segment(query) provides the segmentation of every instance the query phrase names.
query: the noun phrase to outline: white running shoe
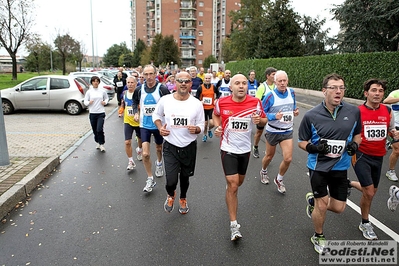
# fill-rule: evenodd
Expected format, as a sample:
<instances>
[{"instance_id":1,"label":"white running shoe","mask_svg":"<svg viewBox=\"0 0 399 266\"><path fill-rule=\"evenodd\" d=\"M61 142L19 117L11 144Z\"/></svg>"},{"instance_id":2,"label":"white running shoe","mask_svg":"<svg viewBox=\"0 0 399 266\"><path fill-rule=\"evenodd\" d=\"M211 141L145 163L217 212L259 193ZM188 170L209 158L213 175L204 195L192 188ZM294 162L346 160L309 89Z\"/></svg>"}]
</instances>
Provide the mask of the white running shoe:
<instances>
[{"instance_id":1,"label":"white running shoe","mask_svg":"<svg viewBox=\"0 0 399 266\"><path fill-rule=\"evenodd\" d=\"M397 191L398 193L399 189L397 186L392 185L389 189L389 193L390 197L388 198L387 205L389 210L394 211L396 210L398 203L399 205L399 200L397 196Z\"/></svg>"},{"instance_id":2,"label":"white running shoe","mask_svg":"<svg viewBox=\"0 0 399 266\"><path fill-rule=\"evenodd\" d=\"M262 184L269 184L269 178L267 174L268 173L266 169L266 171L260 170L260 175L261 179L260 180Z\"/></svg>"},{"instance_id":3,"label":"white running shoe","mask_svg":"<svg viewBox=\"0 0 399 266\"><path fill-rule=\"evenodd\" d=\"M163 168L163 164L162 163L159 165L158 166L157 161L155 161L155 165L156 167L155 172L155 176L159 178L163 176L164 174Z\"/></svg>"},{"instance_id":4,"label":"white running shoe","mask_svg":"<svg viewBox=\"0 0 399 266\"><path fill-rule=\"evenodd\" d=\"M397 178L395 170L388 170L386 173L386 177L390 180L396 182L398 181L398 176Z\"/></svg>"},{"instance_id":5,"label":"white running shoe","mask_svg":"<svg viewBox=\"0 0 399 266\"><path fill-rule=\"evenodd\" d=\"M283 181L284 180L279 181L277 180L277 176L274 180L275 185L276 183L277 189L280 193L284 194L286 193L286 189L284 184Z\"/></svg>"},{"instance_id":6,"label":"white running shoe","mask_svg":"<svg viewBox=\"0 0 399 266\"><path fill-rule=\"evenodd\" d=\"M367 223L360 223L359 226L359 230L362 231L364 238L368 239L369 240L377 240L378 238L375 233L374 233L372 224L369 222Z\"/></svg>"},{"instance_id":7,"label":"white running shoe","mask_svg":"<svg viewBox=\"0 0 399 266\"><path fill-rule=\"evenodd\" d=\"M96 149L100 149L100 144L98 143L96 143Z\"/></svg>"},{"instance_id":8,"label":"white running shoe","mask_svg":"<svg viewBox=\"0 0 399 266\"><path fill-rule=\"evenodd\" d=\"M141 151L139 147L137 147L136 150L137 155L137 159L138 161L142 161L142 149Z\"/></svg>"},{"instance_id":9,"label":"white running shoe","mask_svg":"<svg viewBox=\"0 0 399 266\"><path fill-rule=\"evenodd\" d=\"M101 152L105 152L105 148L104 145L101 144L99 148Z\"/></svg>"},{"instance_id":10,"label":"white running shoe","mask_svg":"<svg viewBox=\"0 0 399 266\"><path fill-rule=\"evenodd\" d=\"M147 178L146 184L144 188L143 189L144 192L152 192L153 188L156 186L156 182L152 179L151 178Z\"/></svg>"},{"instance_id":11,"label":"white running shoe","mask_svg":"<svg viewBox=\"0 0 399 266\"><path fill-rule=\"evenodd\" d=\"M240 224L238 224L234 226L230 226L231 234L231 241L234 241L240 239L238 238L242 238L242 235L239 230L240 228Z\"/></svg>"},{"instance_id":12,"label":"white running shoe","mask_svg":"<svg viewBox=\"0 0 399 266\"><path fill-rule=\"evenodd\" d=\"M129 159L128 167L127 165L127 170L133 170L136 166L135 162L130 160Z\"/></svg>"}]
</instances>

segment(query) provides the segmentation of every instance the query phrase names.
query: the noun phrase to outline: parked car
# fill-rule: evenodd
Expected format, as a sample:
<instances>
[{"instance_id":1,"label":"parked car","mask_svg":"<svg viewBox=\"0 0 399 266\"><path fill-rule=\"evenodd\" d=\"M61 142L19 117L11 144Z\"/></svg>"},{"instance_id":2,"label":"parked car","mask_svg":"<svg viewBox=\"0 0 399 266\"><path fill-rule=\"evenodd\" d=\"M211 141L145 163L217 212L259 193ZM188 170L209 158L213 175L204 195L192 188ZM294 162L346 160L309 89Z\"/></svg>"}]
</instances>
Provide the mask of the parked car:
<instances>
[{"instance_id":1,"label":"parked car","mask_svg":"<svg viewBox=\"0 0 399 266\"><path fill-rule=\"evenodd\" d=\"M12 113L16 110L23 109L29 110L31 109L54 110L66 110L69 115L79 115L86 107L83 102L85 93L89 88L85 82L81 79L73 76L51 75L34 77L23 82L12 88L5 89L1 90L1 95L3 114L7 115Z\"/></svg>"},{"instance_id":2,"label":"parked car","mask_svg":"<svg viewBox=\"0 0 399 266\"><path fill-rule=\"evenodd\" d=\"M107 93L110 101L111 100L115 97L115 87L113 83L103 76L102 75L92 74L82 73L84 74L79 74L79 72L72 72L74 73L70 73L69 76L78 77L82 79L90 86L90 81L92 77L92 76L97 75L100 79L101 83L100 81L99 88L100 88L104 89Z\"/></svg>"}]
</instances>

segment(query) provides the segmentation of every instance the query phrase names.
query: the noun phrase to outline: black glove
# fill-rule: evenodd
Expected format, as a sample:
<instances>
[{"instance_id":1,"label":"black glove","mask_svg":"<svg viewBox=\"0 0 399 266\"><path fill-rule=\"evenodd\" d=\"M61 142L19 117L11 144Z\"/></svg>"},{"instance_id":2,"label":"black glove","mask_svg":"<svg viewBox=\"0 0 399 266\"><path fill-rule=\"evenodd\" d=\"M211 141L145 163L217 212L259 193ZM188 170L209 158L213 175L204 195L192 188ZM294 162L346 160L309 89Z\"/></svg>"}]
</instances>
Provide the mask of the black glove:
<instances>
[{"instance_id":1,"label":"black glove","mask_svg":"<svg viewBox=\"0 0 399 266\"><path fill-rule=\"evenodd\" d=\"M316 145L309 143L307 144L306 149L309 153L314 153L327 154L328 152L329 147L327 143L327 140L323 139L324 140L320 140L318 145Z\"/></svg>"},{"instance_id":2,"label":"black glove","mask_svg":"<svg viewBox=\"0 0 399 266\"><path fill-rule=\"evenodd\" d=\"M358 150L358 146L360 146L355 142L353 141L349 143L346 148L347 148L347 151L348 155L352 156L355 155L356 151Z\"/></svg>"}]
</instances>

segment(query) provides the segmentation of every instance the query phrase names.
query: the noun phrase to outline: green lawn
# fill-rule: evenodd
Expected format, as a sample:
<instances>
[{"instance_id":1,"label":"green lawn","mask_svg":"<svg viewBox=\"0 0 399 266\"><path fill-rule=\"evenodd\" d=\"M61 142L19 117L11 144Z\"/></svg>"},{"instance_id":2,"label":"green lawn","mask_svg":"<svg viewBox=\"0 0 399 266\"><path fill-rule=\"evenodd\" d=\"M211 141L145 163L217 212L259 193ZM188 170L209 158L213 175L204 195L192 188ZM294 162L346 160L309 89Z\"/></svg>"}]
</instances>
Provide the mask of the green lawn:
<instances>
[{"instance_id":1,"label":"green lawn","mask_svg":"<svg viewBox=\"0 0 399 266\"><path fill-rule=\"evenodd\" d=\"M39 74L35 72L25 72L21 73L18 73L17 76L17 80L12 80L12 74L10 73L0 73L0 89L10 88L15 86L24 81L32 77L38 76ZM63 75L62 74L61 70L60 72L51 73L49 72L41 72L40 75L55 74Z\"/></svg>"}]
</instances>

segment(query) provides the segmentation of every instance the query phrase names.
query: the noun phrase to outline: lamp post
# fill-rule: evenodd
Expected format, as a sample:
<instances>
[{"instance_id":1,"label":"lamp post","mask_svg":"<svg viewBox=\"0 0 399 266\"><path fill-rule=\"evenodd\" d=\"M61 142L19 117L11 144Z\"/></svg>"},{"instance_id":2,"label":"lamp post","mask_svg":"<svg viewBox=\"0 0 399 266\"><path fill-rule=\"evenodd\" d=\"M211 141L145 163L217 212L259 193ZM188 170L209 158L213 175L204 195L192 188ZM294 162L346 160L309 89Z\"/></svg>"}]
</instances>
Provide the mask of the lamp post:
<instances>
[{"instance_id":1,"label":"lamp post","mask_svg":"<svg viewBox=\"0 0 399 266\"><path fill-rule=\"evenodd\" d=\"M96 64L98 68L99 66L99 62L98 47L98 40L97 42L98 38L98 32L99 32L97 29L96 36ZM102 21L97 21L100 23L102 23Z\"/></svg>"},{"instance_id":2,"label":"lamp post","mask_svg":"<svg viewBox=\"0 0 399 266\"><path fill-rule=\"evenodd\" d=\"M95 66L94 63L95 63L94 60L95 53L94 50L94 43L93 26L93 19L92 4L92 0L90 0L90 5L91 21L91 29L92 45L92 64L93 70Z\"/></svg>"},{"instance_id":3,"label":"lamp post","mask_svg":"<svg viewBox=\"0 0 399 266\"><path fill-rule=\"evenodd\" d=\"M0 112L1 110L0 117L0 166L6 166L10 164L10 162L8 150L7 141L5 127L4 119L3 114L3 110L1 107ZM1 98L1 89L0 91L0 100Z\"/></svg>"}]
</instances>

